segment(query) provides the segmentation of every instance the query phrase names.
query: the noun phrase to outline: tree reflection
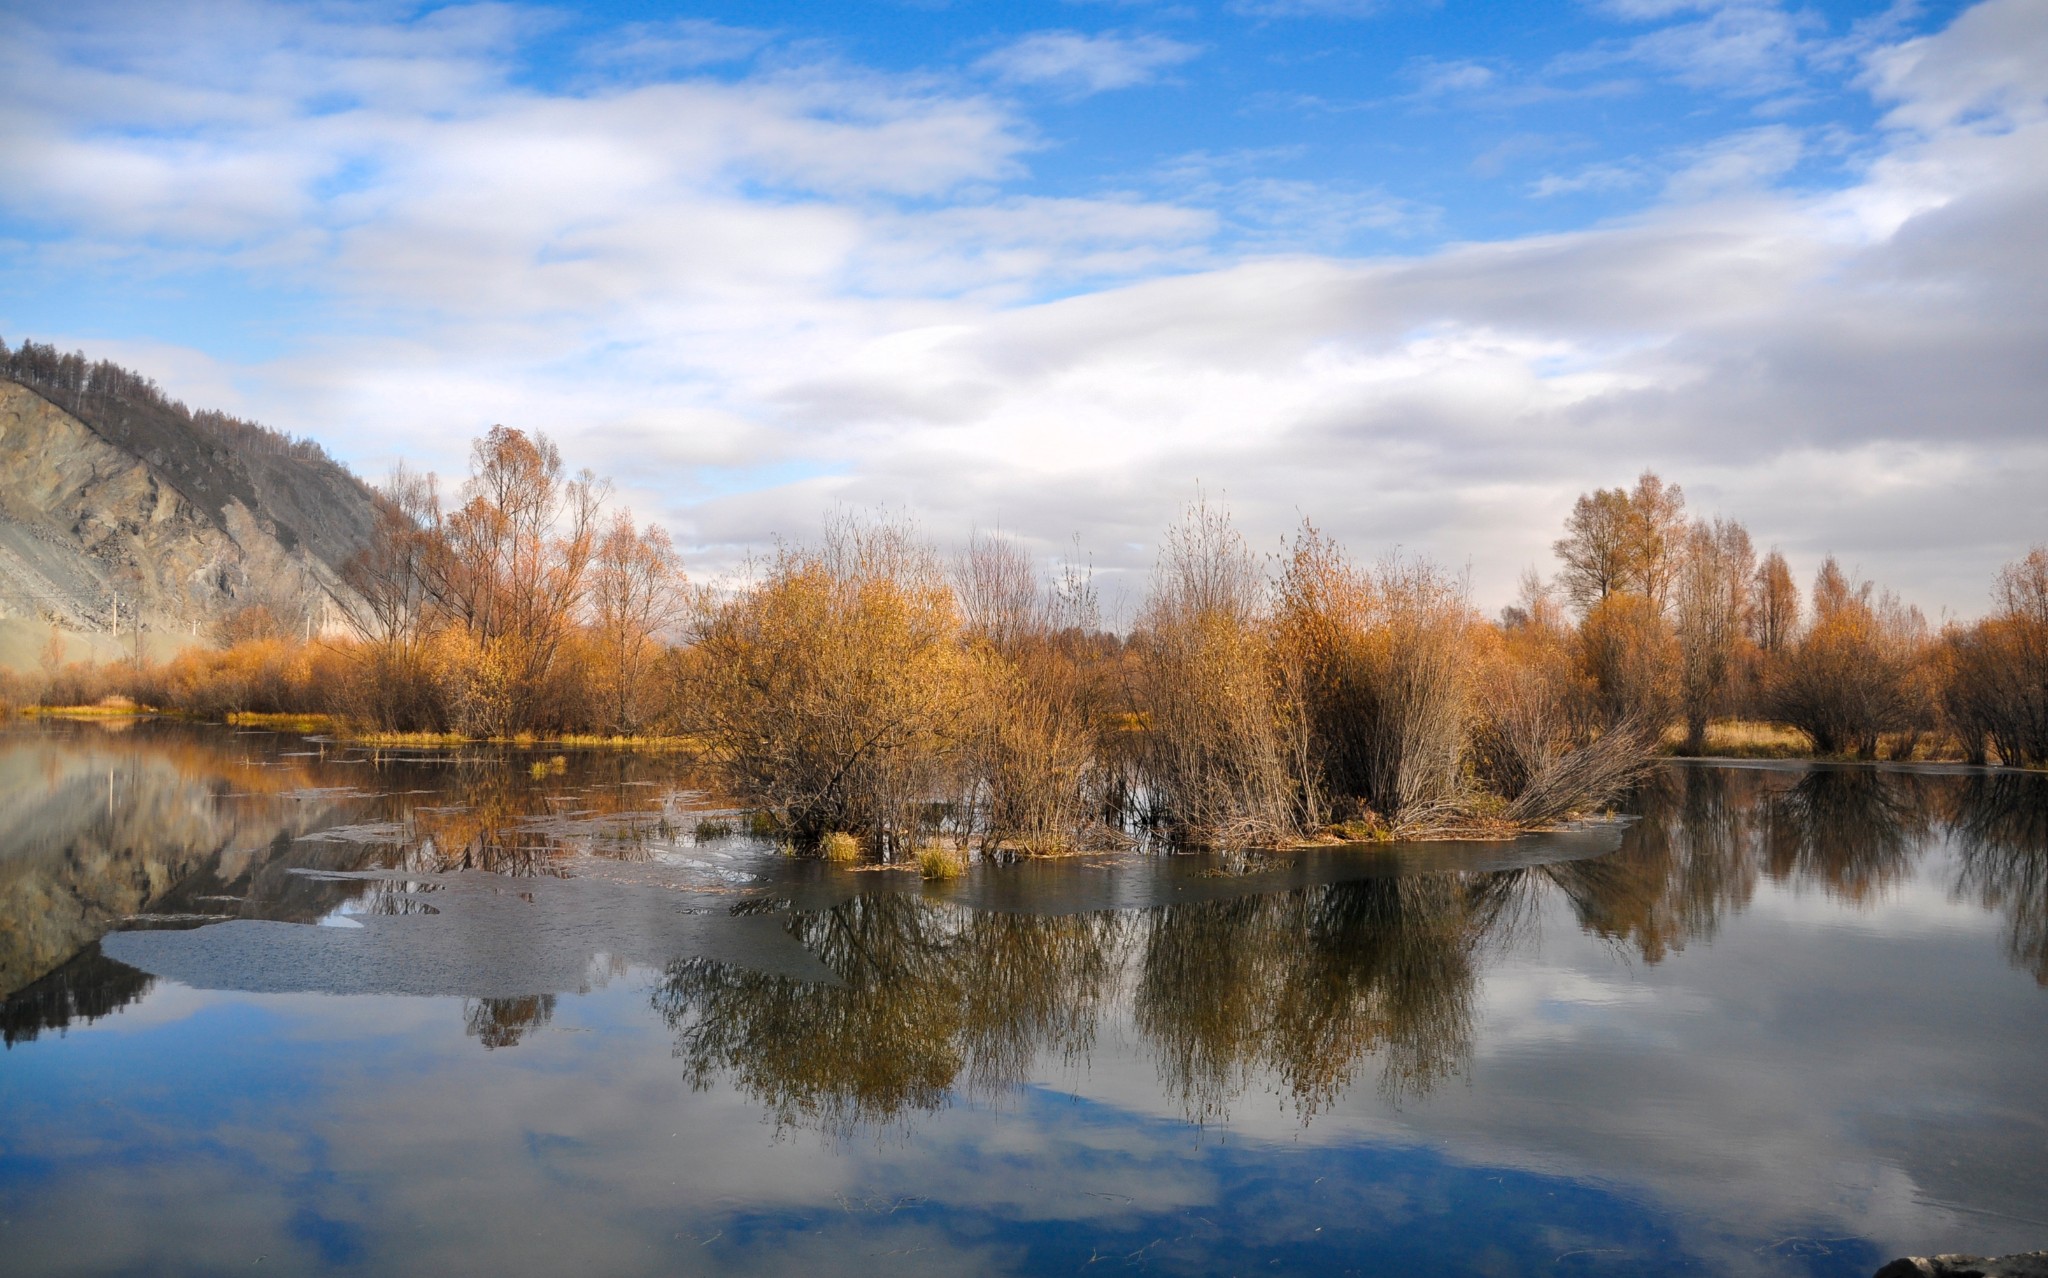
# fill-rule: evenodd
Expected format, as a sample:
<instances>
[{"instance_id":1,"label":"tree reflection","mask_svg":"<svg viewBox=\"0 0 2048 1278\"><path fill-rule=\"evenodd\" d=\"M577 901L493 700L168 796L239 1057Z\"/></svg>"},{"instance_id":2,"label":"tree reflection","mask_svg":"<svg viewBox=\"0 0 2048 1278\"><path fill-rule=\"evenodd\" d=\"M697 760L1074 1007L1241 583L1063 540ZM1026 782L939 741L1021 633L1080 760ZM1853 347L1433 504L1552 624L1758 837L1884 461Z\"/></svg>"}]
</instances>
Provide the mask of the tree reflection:
<instances>
[{"instance_id":1,"label":"tree reflection","mask_svg":"<svg viewBox=\"0 0 2048 1278\"><path fill-rule=\"evenodd\" d=\"M104 956L96 943L31 984L0 1001L0 1039L9 1050L18 1043L32 1042L45 1031L66 1029L74 1023L89 1024L141 999L155 983L150 975Z\"/></svg>"},{"instance_id":2,"label":"tree reflection","mask_svg":"<svg viewBox=\"0 0 2048 1278\"><path fill-rule=\"evenodd\" d=\"M866 896L825 911L789 915L788 930L832 972L836 984L818 985L695 959L673 964L655 998L697 1087L727 1078L764 1103L777 1122L845 1132L943 1106L955 1093L993 1093L1025 1078L1047 1053L1067 1060L1089 1052L1105 1019L1125 1012L1171 1095L1191 1122L1215 1121L1260 1086L1286 1098L1305 1122L1329 1107L1375 1063L1380 1094L1391 1103L1419 1098L1464 1068L1472 1050L1475 992L1487 955L1532 935L1548 901L1560 896L1582 928L1659 963L1747 907L1765 876L1865 903L1905 878L1945 825L1959 849L1957 890L2007 913L2011 959L2048 983L2048 783L2033 777L1948 778L1869 769L1670 769L1639 796L1639 815L1613 854L1497 872L1382 877L1140 911L1041 916L977 912L908 895Z\"/></svg>"},{"instance_id":3,"label":"tree reflection","mask_svg":"<svg viewBox=\"0 0 2048 1278\"><path fill-rule=\"evenodd\" d=\"M566 860L584 854L622 862L651 860L657 843L679 839L683 833L669 807L683 778L674 758L618 753L533 758L529 753L490 750L448 757L431 776L417 778L432 786L423 793L404 791L380 796L376 807L395 835L379 862L385 868L428 874L475 870L515 877L567 876ZM410 769L403 760L391 760L388 765L402 775Z\"/></svg>"},{"instance_id":4,"label":"tree reflection","mask_svg":"<svg viewBox=\"0 0 2048 1278\"><path fill-rule=\"evenodd\" d=\"M1773 878L1810 880L1851 901L1864 902L1905 878L1931 833L1932 813L1923 776L1864 767L1820 768L1805 772L1789 790L1774 796L1764 805L1767 869Z\"/></svg>"},{"instance_id":5,"label":"tree reflection","mask_svg":"<svg viewBox=\"0 0 2048 1278\"><path fill-rule=\"evenodd\" d=\"M1090 1046L1124 926L1114 914L1044 916L977 912L902 896L863 896L826 911L792 917L790 930L837 977L837 984L818 985L693 958L672 964L655 996L656 1007L677 1034L677 1052L700 1089L723 1073L764 1102L778 1124L808 1125L841 1132L941 1106L957 1085L991 1093L1014 1084L1042 1050L1078 1054Z\"/></svg>"},{"instance_id":6,"label":"tree reflection","mask_svg":"<svg viewBox=\"0 0 2048 1278\"><path fill-rule=\"evenodd\" d=\"M550 1023L554 1013L556 1000L553 994L508 998L485 998L464 1000L465 1033L470 1037L477 1038L486 1050L517 1046L525 1035Z\"/></svg>"},{"instance_id":7,"label":"tree reflection","mask_svg":"<svg viewBox=\"0 0 2048 1278\"><path fill-rule=\"evenodd\" d=\"M1072 1061L1090 1050L1112 998L1131 977L1136 1023L1191 1120L1214 1120L1263 1073L1275 1076L1305 1119L1335 1100L1368 1054L1382 1057L1382 1090L1391 1097L1419 1095L1461 1067L1469 1049L1475 949L1484 933L1468 903L1468 877L1441 875L1339 884L1128 915L1111 912L1046 916L972 911L906 896L871 896L791 919L790 930L832 971L837 983L822 986L694 958L672 964L653 1001L677 1036L677 1053L700 1089L725 1076L764 1103L776 1122L842 1133L941 1107L953 1093L994 1094L1021 1081L1046 1054Z\"/></svg>"},{"instance_id":8,"label":"tree reflection","mask_svg":"<svg viewBox=\"0 0 2048 1278\"><path fill-rule=\"evenodd\" d=\"M1346 1090L1365 1056L1381 1056L1380 1088L1389 1099L1421 1095L1461 1067L1469 1052L1475 952L1487 917L1471 909L1473 888L1486 877L1445 874L1342 883L1204 905L1166 907L1149 917L1135 995L1135 1021L1157 1051L1162 1076L1193 1121L1220 1118L1261 1072L1272 1074L1306 1120Z\"/></svg>"},{"instance_id":9,"label":"tree reflection","mask_svg":"<svg viewBox=\"0 0 2048 1278\"><path fill-rule=\"evenodd\" d=\"M1563 892L1585 930L1636 950L1648 962L1657 963L1692 940L1712 938L1727 912L1741 909L1753 896L1757 878L1754 818L1762 786L1761 773L1687 767L1658 775L1637 794L1638 818L1624 834L1619 850L1607 858L1559 863L1527 872Z\"/></svg>"},{"instance_id":10,"label":"tree reflection","mask_svg":"<svg viewBox=\"0 0 2048 1278\"><path fill-rule=\"evenodd\" d=\"M1959 868L1955 891L1961 896L1974 896L1985 909L2003 912L2007 921L2006 943L2009 960L2048 987L2048 778L2009 774L1973 775L1957 793L1957 809L1953 824Z\"/></svg>"}]
</instances>

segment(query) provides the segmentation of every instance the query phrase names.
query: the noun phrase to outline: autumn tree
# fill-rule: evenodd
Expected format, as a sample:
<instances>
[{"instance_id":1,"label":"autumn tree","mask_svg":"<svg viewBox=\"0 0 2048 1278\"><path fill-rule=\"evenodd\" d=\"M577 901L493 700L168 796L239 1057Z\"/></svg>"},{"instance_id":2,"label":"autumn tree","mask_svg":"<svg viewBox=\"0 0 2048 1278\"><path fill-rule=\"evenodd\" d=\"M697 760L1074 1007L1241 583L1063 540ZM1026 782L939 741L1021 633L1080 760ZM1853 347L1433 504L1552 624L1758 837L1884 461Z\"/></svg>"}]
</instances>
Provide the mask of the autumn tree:
<instances>
[{"instance_id":1,"label":"autumn tree","mask_svg":"<svg viewBox=\"0 0 2048 1278\"><path fill-rule=\"evenodd\" d=\"M1540 589L1526 591L1513 623L1475 636L1474 709L1466 752L1477 781L1505 804L1500 814L1512 822L1541 823L1605 805L1626 791L1647 770L1657 738L1653 726L1629 721L1615 722L1603 703L1600 687L1588 673L1577 634Z\"/></svg>"},{"instance_id":2,"label":"autumn tree","mask_svg":"<svg viewBox=\"0 0 2048 1278\"><path fill-rule=\"evenodd\" d=\"M1673 614L1679 650L1679 699L1686 730L1685 749L1688 754L1702 754L1709 717L1723 707L1742 665L1742 648L1752 606L1750 595L1755 569L1750 537L1741 524L1725 519L1701 520L1693 523L1686 536L1675 589Z\"/></svg>"},{"instance_id":3,"label":"autumn tree","mask_svg":"<svg viewBox=\"0 0 2048 1278\"><path fill-rule=\"evenodd\" d=\"M456 706L466 728L497 733L535 725L559 711L548 703L557 662L578 620L587 586L587 573L597 540L597 518L607 488L588 472L567 479L557 447L544 436L496 425L472 447L470 478L464 486L462 504L443 520L432 579L437 603L459 627L466 648L453 663Z\"/></svg>"},{"instance_id":4,"label":"autumn tree","mask_svg":"<svg viewBox=\"0 0 2048 1278\"><path fill-rule=\"evenodd\" d=\"M1748 617L1750 638L1760 652L1768 656L1776 656L1788 646L1797 634L1800 622L1800 602L1798 588L1784 556L1774 547L1756 568L1752 591L1752 605Z\"/></svg>"},{"instance_id":5,"label":"autumn tree","mask_svg":"<svg viewBox=\"0 0 2048 1278\"><path fill-rule=\"evenodd\" d=\"M1927 722L1932 708L1926 661L1928 641L1925 617L1887 592L1879 595L1871 582L1854 583L1831 556L1817 573L1811 596L1812 623L1771 672L1766 694L1775 717L1808 734L1821 754L1851 753L1874 759L1884 733L1917 733Z\"/></svg>"},{"instance_id":6,"label":"autumn tree","mask_svg":"<svg viewBox=\"0 0 2048 1278\"><path fill-rule=\"evenodd\" d=\"M668 533L655 523L637 529L630 514L618 512L597 545L590 568L589 605L594 644L600 659L596 679L603 714L613 732L632 733L645 725L653 671L659 658L660 640L684 620L687 583L680 558Z\"/></svg>"},{"instance_id":7,"label":"autumn tree","mask_svg":"<svg viewBox=\"0 0 2048 1278\"><path fill-rule=\"evenodd\" d=\"M1974 626L1953 628L1944 638L1945 675L1942 699L1950 722L1968 753L1975 761L1985 761L1988 747L2007 766L2048 766L2048 548L2038 547L2002 571L1994 595L1994 613Z\"/></svg>"},{"instance_id":8,"label":"autumn tree","mask_svg":"<svg viewBox=\"0 0 2048 1278\"><path fill-rule=\"evenodd\" d=\"M1672 629L1653 602L1644 595L1628 592L1609 596L1587 612L1575 636L1575 650L1580 670L1591 685L1598 719L1608 730L1627 729L1655 739L1671 716L1677 693L1673 680L1679 652Z\"/></svg>"},{"instance_id":9,"label":"autumn tree","mask_svg":"<svg viewBox=\"0 0 2048 1278\"><path fill-rule=\"evenodd\" d=\"M1475 624L1460 583L1425 561L1390 558L1372 569L1359 569L1336 543L1305 522L1275 589L1273 613L1274 654L1290 720L1297 720L1297 785L1305 799L1304 816L1314 825L1325 808L1350 819L1369 811L1394 829L1422 827L1450 816L1467 796L1461 764L1470 705L1470 631Z\"/></svg>"},{"instance_id":10,"label":"autumn tree","mask_svg":"<svg viewBox=\"0 0 2048 1278\"><path fill-rule=\"evenodd\" d=\"M362 610L345 613L362 641L360 668L350 683L350 711L383 729L415 729L439 726L427 646L432 630L430 591L442 551L440 501L433 476L416 474L400 464L375 496L373 532L367 545L344 565L343 578L364 603Z\"/></svg>"},{"instance_id":11,"label":"autumn tree","mask_svg":"<svg viewBox=\"0 0 2048 1278\"><path fill-rule=\"evenodd\" d=\"M957 606L938 555L900 522L834 520L821 545L781 547L758 583L728 599L707 601L686 669L684 695L738 797L772 813L801 847L815 848L828 833L851 833L885 856L911 850L937 830L940 802L956 790L970 686Z\"/></svg>"},{"instance_id":12,"label":"autumn tree","mask_svg":"<svg viewBox=\"0 0 2048 1278\"><path fill-rule=\"evenodd\" d=\"M1631 492L1616 487L1581 495L1567 519L1566 534L1553 547L1564 566L1558 582L1571 603L1583 613L1617 592L1640 594L1662 608L1679 565L1685 531L1683 491L1678 485L1667 485L1651 471L1644 472Z\"/></svg>"},{"instance_id":13,"label":"autumn tree","mask_svg":"<svg viewBox=\"0 0 2048 1278\"><path fill-rule=\"evenodd\" d=\"M1134 692L1146 728L1142 772L1155 817L1175 839L1186 843L1237 847L1282 839L1296 831L1297 806L1291 788L1287 748L1268 658L1264 581L1258 562L1225 511L1198 498L1164 537L1134 641L1139 655Z\"/></svg>"},{"instance_id":14,"label":"autumn tree","mask_svg":"<svg viewBox=\"0 0 2048 1278\"><path fill-rule=\"evenodd\" d=\"M961 608L974 691L965 761L967 832L987 849L1006 847L1041 853L1069 848L1088 838L1109 796L1101 724L1110 707L1112 689L1105 681L1092 585L1074 562L1050 579L1040 574L1026 550L1013 539L976 533L956 565L953 580Z\"/></svg>"}]
</instances>

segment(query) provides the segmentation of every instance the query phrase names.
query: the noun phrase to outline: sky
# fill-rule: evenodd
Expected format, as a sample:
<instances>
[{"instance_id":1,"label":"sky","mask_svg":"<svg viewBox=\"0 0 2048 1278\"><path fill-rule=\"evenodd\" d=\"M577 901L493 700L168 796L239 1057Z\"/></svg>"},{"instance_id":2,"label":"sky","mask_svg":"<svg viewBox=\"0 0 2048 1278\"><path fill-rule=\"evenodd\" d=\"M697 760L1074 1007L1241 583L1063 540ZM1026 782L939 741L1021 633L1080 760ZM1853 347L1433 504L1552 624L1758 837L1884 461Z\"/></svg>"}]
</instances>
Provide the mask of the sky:
<instances>
[{"instance_id":1,"label":"sky","mask_svg":"<svg viewBox=\"0 0 2048 1278\"><path fill-rule=\"evenodd\" d=\"M1771 0L1563 0L1550 6L1414 0L497 4L7 1L0 21L0 338L49 340L134 366L195 407L221 407L313 439L372 480L398 461L460 477L469 441L495 422L545 432L679 538L694 575L713 578L839 509L896 511L945 544L989 528L1093 565L1113 612L1133 612L1162 531L1198 493L1225 504L1262 554L1309 518L1363 558L1421 554L1469 575L1477 606L1507 603L1524 568L1554 571L1550 548L1576 495L1657 470L1701 513L1736 517L1808 577L1826 554L1944 617L1983 613L1995 571L2048 533L2048 3L1782 5Z\"/></svg>"}]
</instances>

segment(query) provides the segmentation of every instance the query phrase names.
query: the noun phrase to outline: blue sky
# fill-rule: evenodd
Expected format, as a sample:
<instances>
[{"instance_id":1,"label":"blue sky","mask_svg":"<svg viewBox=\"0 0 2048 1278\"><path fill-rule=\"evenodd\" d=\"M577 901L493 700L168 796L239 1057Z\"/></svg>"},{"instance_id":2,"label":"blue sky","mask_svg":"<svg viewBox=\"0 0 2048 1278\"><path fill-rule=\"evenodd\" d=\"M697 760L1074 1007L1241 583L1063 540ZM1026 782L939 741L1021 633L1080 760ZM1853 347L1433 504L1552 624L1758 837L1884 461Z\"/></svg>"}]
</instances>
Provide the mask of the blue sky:
<instances>
[{"instance_id":1,"label":"blue sky","mask_svg":"<svg viewBox=\"0 0 2048 1278\"><path fill-rule=\"evenodd\" d=\"M678 533L708 575L779 533L801 535L832 505L911 507L941 540L996 522L1050 554L1077 535L1112 581L1136 592L1158 530L1198 485L1223 493L1262 547L1308 514L1370 556L1396 546L1471 567L1476 601L1493 607L1546 552L1572 496L1655 467L1810 570L1830 552L1936 609L1976 613L1997 566L2048 534L2042 374L2048 19L2041 5L1797 5L1758 0L1609 0L1551 5L1284 0L1215 3L522 5L29 3L0 17L0 335L55 340L134 363L183 396L314 436L371 476L399 458L457 472L467 439L495 420L548 431Z\"/></svg>"}]
</instances>

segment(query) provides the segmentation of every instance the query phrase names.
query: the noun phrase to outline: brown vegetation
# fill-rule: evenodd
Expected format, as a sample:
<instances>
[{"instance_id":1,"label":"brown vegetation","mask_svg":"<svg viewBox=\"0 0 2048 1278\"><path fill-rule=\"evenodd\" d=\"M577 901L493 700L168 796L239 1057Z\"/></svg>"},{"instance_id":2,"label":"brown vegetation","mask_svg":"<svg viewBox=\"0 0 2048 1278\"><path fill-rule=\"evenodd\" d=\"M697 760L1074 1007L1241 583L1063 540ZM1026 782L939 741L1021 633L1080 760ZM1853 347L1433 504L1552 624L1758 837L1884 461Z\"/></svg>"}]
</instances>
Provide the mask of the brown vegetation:
<instances>
[{"instance_id":1,"label":"brown vegetation","mask_svg":"<svg viewBox=\"0 0 2048 1278\"><path fill-rule=\"evenodd\" d=\"M0 687L0 702L91 705L115 696L208 716L321 714L389 741L591 734L689 739L721 767L724 785L799 851L918 860L930 878L955 874L969 857L1053 853L1148 836L1171 846L1241 847L1525 828L1603 809L1639 780L1669 732L1682 753L1733 752L1916 757L1951 734L1972 757L2022 764L2048 762L2048 551L2038 550L2003 575L1993 616L1932 639L1919 612L1826 562L1803 612L1783 555L1755 556L1748 532L1730 519L1686 519L1682 492L1655 476L1581 497L1567 522L1555 588L1530 572L1518 603L1490 623L1472 611L1462 581L1427 561L1392 557L1367 567L1309 523L1270 574L1220 507L1199 499L1163 537L1148 594L1129 634L1106 632L1078 555L1048 575L1016 540L981 534L951 563L904 521L839 517L815 544L783 544L742 587L687 594L679 556L665 533L601 511L607 485L587 473L571 478L548 440L499 427L478 441L452 512L431 477L398 472L382 493L376 536L347 574L369 607L354 641L308 643L259 607L234 617L224 645L161 664L47 668ZM1729 719L1764 723L1756 740L1730 734Z\"/></svg>"},{"instance_id":2,"label":"brown vegetation","mask_svg":"<svg viewBox=\"0 0 2048 1278\"><path fill-rule=\"evenodd\" d=\"M683 696L739 796L774 813L800 847L814 847L830 831L853 832L884 855L913 848L938 834L939 804L957 789L956 766L967 740L973 663L962 644L959 614L939 559L904 525L840 520L818 548L782 547L753 587L705 609L680 682Z\"/></svg>"},{"instance_id":3,"label":"brown vegetation","mask_svg":"<svg viewBox=\"0 0 2048 1278\"><path fill-rule=\"evenodd\" d=\"M1288 742L1268 659L1263 576L1255 558L1223 510L1199 500L1165 536L1134 641L1136 657L1133 693L1144 729L1137 767L1143 783L1144 817L1175 842L1203 845L1274 843L1298 832L1296 795Z\"/></svg>"},{"instance_id":4,"label":"brown vegetation","mask_svg":"<svg viewBox=\"0 0 2048 1278\"><path fill-rule=\"evenodd\" d=\"M1876 758L1881 737L1891 732L1917 735L1934 724L1928 631L1923 616L1888 593L1876 594L1872 583L1852 584L1831 557L1822 565L1812 592L1812 626L1769 668L1764 699L1774 718L1807 733L1820 753Z\"/></svg>"},{"instance_id":5,"label":"brown vegetation","mask_svg":"<svg viewBox=\"0 0 2048 1278\"><path fill-rule=\"evenodd\" d=\"M1958 738L1973 761L1983 762L1990 753L2009 765L2048 767L2048 548L2038 547L2003 571L1998 584L1993 615L1971 627L1950 629L1943 637L1943 704Z\"/></svg>"}]
</instances>

